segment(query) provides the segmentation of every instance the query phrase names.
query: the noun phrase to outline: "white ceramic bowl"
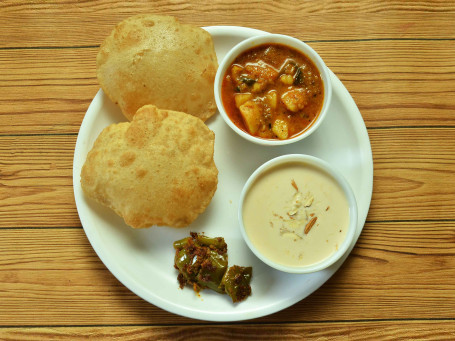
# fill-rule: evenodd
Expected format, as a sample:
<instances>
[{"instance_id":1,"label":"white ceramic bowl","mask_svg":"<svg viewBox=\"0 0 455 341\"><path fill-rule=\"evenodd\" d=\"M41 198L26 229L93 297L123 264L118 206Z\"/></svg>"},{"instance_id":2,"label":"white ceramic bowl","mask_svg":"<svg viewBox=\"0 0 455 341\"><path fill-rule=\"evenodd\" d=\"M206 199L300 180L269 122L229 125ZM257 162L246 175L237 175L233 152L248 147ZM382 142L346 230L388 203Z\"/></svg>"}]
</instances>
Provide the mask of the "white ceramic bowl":
<instances>
[{"instance_id":1,"label":"white ceramic bowl","mask_svg":"<svg viewBox=\"0 0 455 341\"><path fill-rule=\"evenodd\" d=\"M300 154L288 154L270 160L258 168L248 179L241 193L238 215L240 227L242 235L248 246L254 254L266 264L280 271L291 273L309 273L322 270L332 265L336 262L346 253L354 238L357 225L357 221L358 217L356 200L353 191L345 178L339 172L326 162L318 158L312 156ZM332 178L338 184L347 200L349 211L349 222L345 237L342 243L334 253L319 262L304 266L287 266L276 262L272 260L266 255L259 251L248 235L244 223L243 215L245 198L249 191L261 175L272 168L282 165L287 163L300 163L303 165L309 166L319 171ZM256 244L258 239L256 238Z\"/></svg>"},{"instance_id":2,"label":"white ceramic bowl","mask_svg":"<svg viewBox=\"0 0 455 341\"><path fill-rule=\"evenodd\" d=\"M321 57L308 45L297 39L289 36L276 34L267 34L246 39L235 46L225 55L218 68L215 79L214 88L215 99L219 112L227 124L238 134L247 140L262 145L282 145L297 142L307 137L317 129L324 119L327 113L331 101L332 91L332 87L328 69ZM320 73L322 79L324 91L324 98L321 110L315 121L303 132L291 138L283 140L265 139L253 136L239 128L233 123L227 114L223 105L221 97L221 88L224 76L227 70L234 61L240 54L253 47L269 43L278 43L292 47L304 54L315 64Z\"/></svg>"}]
</instances>

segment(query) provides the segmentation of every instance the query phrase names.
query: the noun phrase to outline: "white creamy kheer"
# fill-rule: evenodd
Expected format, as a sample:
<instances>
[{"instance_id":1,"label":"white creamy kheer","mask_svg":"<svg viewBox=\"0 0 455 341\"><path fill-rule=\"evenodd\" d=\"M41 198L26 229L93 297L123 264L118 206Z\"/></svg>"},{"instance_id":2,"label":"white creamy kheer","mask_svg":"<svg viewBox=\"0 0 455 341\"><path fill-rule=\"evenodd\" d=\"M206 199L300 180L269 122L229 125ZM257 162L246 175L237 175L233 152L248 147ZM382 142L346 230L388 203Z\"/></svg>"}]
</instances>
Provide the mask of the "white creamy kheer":
<instances>
[{"instance_id":1,"label":"white creamy kheer","mask_svg":"<svg viewBox=\"0 0 455 341\"><path fill-rule=\"evenodd\" d=\"M243 207L243 222L247 235L254 246L266 257L272 261L287 266L303 266L315 264L327 258L339 248L345 239L349 224L349 206L348 201L342 189L330 175L313 166L296 162L289 162L272 167L255 180L245 197Z\"/></svg>"}]
</instances>

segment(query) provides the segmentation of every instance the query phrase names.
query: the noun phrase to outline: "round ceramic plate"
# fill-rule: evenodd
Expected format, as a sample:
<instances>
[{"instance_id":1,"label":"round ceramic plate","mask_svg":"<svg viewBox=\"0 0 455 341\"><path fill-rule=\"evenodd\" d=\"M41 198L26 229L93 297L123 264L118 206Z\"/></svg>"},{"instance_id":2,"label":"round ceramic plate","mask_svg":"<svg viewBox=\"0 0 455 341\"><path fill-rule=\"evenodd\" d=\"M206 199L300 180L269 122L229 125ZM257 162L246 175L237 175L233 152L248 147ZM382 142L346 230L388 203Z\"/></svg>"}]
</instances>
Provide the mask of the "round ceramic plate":
<instances>
[{"instance_id":1,"label":"round ceramic plate","mask_svg":"<svg viewBox=\"0 0 455 341\"><path fill-rule=\"evenodd\" d=\"M80 128L75 150L73 170L73 180L75 199L82 225L89 240L97 254L114 276L133 292L147 301L165 310L191 318L215 321L233 321L251 319L274 313L290 306L310 295L332 276L349 254L362 230L368 211L372 194L373 167L370 143L363 119L351 96L335 75L331 73L333 88L332 102L326 119L314 134L300 142L279 147L260 146L248 142L232 131L218 114L206 122L215 133L215 162L219 171L219 181L217 190L207 210L189 227L180 229L165 227L154 227L147 229L134 229L128 226L112 211L84 196L80 184L80 173L87 154L101 130L110 124L126 121L117 106L113 104L100 89L90 105ZM243 185L253 171L263 163L277 156L291 153L309 154L323 159L338 168L345 176L353 188L358 203L359 215L355 240L344 257L334 265L320 272L301 275L282 273L267 266L254 256L242 238L237 219L238 202ZM173 266L174 252L172 242L188 236L190 232L203 232L207 235L224 237L228 245L229 265L253 266L252 295L244 302L233 304L228 295L222 295L206 290L196 295L191 288L179 289L176 271ZM252 29L230 26L205 28L213 37L218 60L222 59L226 52L237 43L252 36L268 33Z\"/></svg>"}]
</instances>

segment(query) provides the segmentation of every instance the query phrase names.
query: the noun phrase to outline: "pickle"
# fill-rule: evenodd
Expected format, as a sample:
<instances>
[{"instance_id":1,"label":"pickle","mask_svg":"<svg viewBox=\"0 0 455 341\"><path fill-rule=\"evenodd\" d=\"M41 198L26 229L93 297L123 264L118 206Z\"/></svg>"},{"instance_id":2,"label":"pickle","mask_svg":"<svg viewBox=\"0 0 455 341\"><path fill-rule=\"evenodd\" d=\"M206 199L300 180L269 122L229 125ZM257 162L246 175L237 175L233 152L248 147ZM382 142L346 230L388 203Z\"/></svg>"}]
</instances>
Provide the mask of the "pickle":
<instances>
[{"instance_id":1,"label":"pickle","mask_svg":"<svg viewBox=\"0 0 455 341\"><path fill-rule=\"evenodd\" d=\"M182 289L187 284L191 284L196 291L207 288L211 289L218 292L223 292L220 288L221 281L227 269L228 262L227 251L227 246L223 238L211 238L191 232L191 237L184 238L173 243L176 252L174 260L174 266L179 272L178 280Z\"/></svg>"},{"instance_id":2,"label":"pickle","mask_svg":"<svg viewBox=\"0 0 455 341\"><path fill-rule=\"evenodd\" d=\"M252 267L233 266L228 269L228 262L227 245L222 237L212 238L192 232L190 237L184 238L176 241L172 244L176 251L174 261L174 266L178 271L178 280L181 288L187 285L191 285L196 292L205 289L210 289L221 294L228 294L234 303L239 302L247 298L251 293L250 281L252 274Z\"/></svg>"},{"instance_id":3,"label":"pickle","mask_svg":"<svg viewBox=\"0 0 455 341\"><path fill-rule=\"evenodd\" d=\"M231 298L234 303L242 301L246 299L251 294L251 290L250 283L252 275L252 267L243 267L235 265L227 270L221 282L221 285L224 290Z\"/></svg>"},{"instance_id":4,"label":"pickle","mask_svg":"<svg viewBox=\"0 0 455 341\"><path fill-rule=\"evenodd\" d=\"M227 252L227 245L222 237L212 238L208 237L204 235L199 235L198 233L196 240L200 245L211 247L212 246L220 250L226 249Z\"/></svg>"},{"instance_id":5,"label":"pickle","mask_svg":"<svg viewBox=\"0 0 455 341\"><path fill-rule=\"evenodd\" d=\"M184 245L188 244L190 238L192 237L187 237L180 240L176 241L173 243L173 247L177 250L183 249Z\"/></svg>"},{"instance_id":6,"label":"pickle","mask_svg":"<svg viewBox=\"0 0 455 341\"><path fill-rule=\"evenodd\" d=\"M206 287L220 293L224 293L220 286L221 282L226 271L228 266L227 255L220 255L215 251L211 251L209 256L207 260L201 264L201 268L197 276L197 280L198 284L202 287Z\"/></svg>"}]
</instances>

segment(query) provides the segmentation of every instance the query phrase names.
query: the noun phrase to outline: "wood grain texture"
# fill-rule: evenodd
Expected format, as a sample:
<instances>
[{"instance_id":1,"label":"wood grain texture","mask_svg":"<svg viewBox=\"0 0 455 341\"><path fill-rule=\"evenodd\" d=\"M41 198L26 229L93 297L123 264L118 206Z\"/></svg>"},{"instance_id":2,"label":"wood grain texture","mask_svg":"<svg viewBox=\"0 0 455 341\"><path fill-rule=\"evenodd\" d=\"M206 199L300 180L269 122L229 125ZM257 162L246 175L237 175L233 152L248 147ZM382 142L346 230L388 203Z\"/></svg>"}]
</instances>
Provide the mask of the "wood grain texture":
<instances>
[{"instance_id":1,"label":"wood grain texture","mask_svg":"<svg viewBox=\"0 0 455 341\"><path fill-rule=\"evenodd\" d=\"M415 129L409 128L400 129L370 130L369 134L372 145L374 168L373 199L370 211L367 220L421 220L454 219L455 206L455 187L450 185L455 183L455 140L453 139L455 132L452 128Z\"/></svg>"},{"instance_id":2,"label":"wood grain texture","mask_svg":"<svg viewBox=\"0 0 455 341\"><path fill-rule=\"evenodd\" d=\"M367 223L361 236L351 255L339 271L319 290L304 300L285 310L259 320L269 323L348 321L394 319L455 319L455 284L453 280L455 273L455 222L402 222L398 223ZM196 323L196 321L168 313L140 299L118 282L103 265L91 247L82 229L4 229L0 230L0 304L1 326L75 325L174 324ZM39 319L35 314L39 311Z\"/></svg>"},{"instance_id":3,"label":"wood grain texture","mask_svg":"<svg viewBox=\"0 0 455 341\"><path fill-rule=\"evenodd\" d=\"M115 1L101 0L25 1L5 0L0 2L0 340L77 340L81 339L156 340L257 340L450 340L455 339L455 208L455 2L440 0L405 1L365 0L280 1L200 0ZM313 294L289 308L266 317L238 323L210 323L177 316L146 302L128 290L106 269L87 240L75 208L72 184L73 153L79 128L88 107L99 88L96 77L95 60L99 45L117 23L128 16L145 12L171 15L198 26L238 25L291 35L307 42L315 48L353 96L367 126L374 157L374 187L370 210L362 233L350 256L337 273Z\"/></svg>"},{"instance_id":4,"label":"wood grain texture","mask_svg":"<svg viewBox=\"0 0 455 341\"><path fill-rule=\"evenodd\" d=\"M18 136L0 137L0 226L4 227L69 226L81 226L75 206L72 182L72 165L76 135L55 136Z\"/></svg>"},{"instance_id":5,"label":"wood grain texture","mask_svg":"<svg viewBox=\"0 0 455 341\"><path fill-rule=\"evenodd\" d=\"M336 1L314 1L308 0L300 2L288 1L231 1L227 3L223 0L209 1L144 1L127 2L103 0L99 1L68 1L48 2L44 1L24 2L9 0L0 3L0 47L75 46L98 45L118 22L129 16L141 13L152 13L175 16L183 21L200 26L221 25L228 25L252 27L272 32L292 35L305 40L311 40L405 38L454 38L455 26L455 4L451 1L420 1L416 2L363 0L354 2ZM18 18L27 25L17 25Z\"/></svg>"},{"instance_id":6,"label":"wood grain texture","mask_svg":"<svg viewBox=\"0 0 455 341\"><path fill-rule=\"evenodd\" d=\"M318 51L329 67L340 79L354 98L368 127L425 126L455 126L455 65L452 60L455 53L455 43L449 44L444 41L427 41L423 42L407 41L368 41L366 42L316 42L309 44ZM85 113L89 105L99 88L96 76L96 67L95 62L98 49L95 47L79 49L12 50L0 50L0 90L0 136L7 131L11 134L48 134L77 133Z\"/></svg>"},{"instance_id":7,"label":"wood grain texture","mask_svg":"<svg viewBox=\"0 0 455 341\"><path fill-rule=\"evenodd\" d=\"M375 129L369 131L373 151L374 169L373 197L369 214L367 219L372 221L397 220L419 220L452 219L455 208L455 188L447 185L455 183L455 143L453 139L455 128L427 128L423 129L403 128ZM80 226L74 202L72 183L72 168L73 152L76 139L75 135L41 135L37 136L0 136L0 227L65 227Z\"/></svg>"},{"instance_id":8,"label":"wood grain texture","mask_svg":"<svg viewBox=\"0 0 455 341\"><path fill-rule=\"evenodd\" d=\"M86 327L52 327L30 328L16 328L0 329L0 336L4 341L37 340L84 340L88 339L111 340L122 340L126 341L133 340L173 340L177 341L206 340L220 341L225 340L258 340L258 333L261 340L336 340L343 339L364 341L369 340L379 341L384 340L449 340L455 338L455 327L452 321L374 321L370 322L361 322L345 323L341 322L292 324L279 325L273 324L246 324L238 326L233 325L203 326L150 326ZM397 332L398 328L402 331L398 336Z\"/></svg>"},{"instance_id":9,"label":"wood grain texture","mask_svg":"<svg viewBox=\"0 0 455 341\"><path fill-rule=\"evenodd\" d=\"M96 76L96 58L97 48L83 49L31 50L0 50L0 123L0 135L8 134L48 134L77 133L85 113L89 105L99 88Z\"/></svg>"}]
</instances>

